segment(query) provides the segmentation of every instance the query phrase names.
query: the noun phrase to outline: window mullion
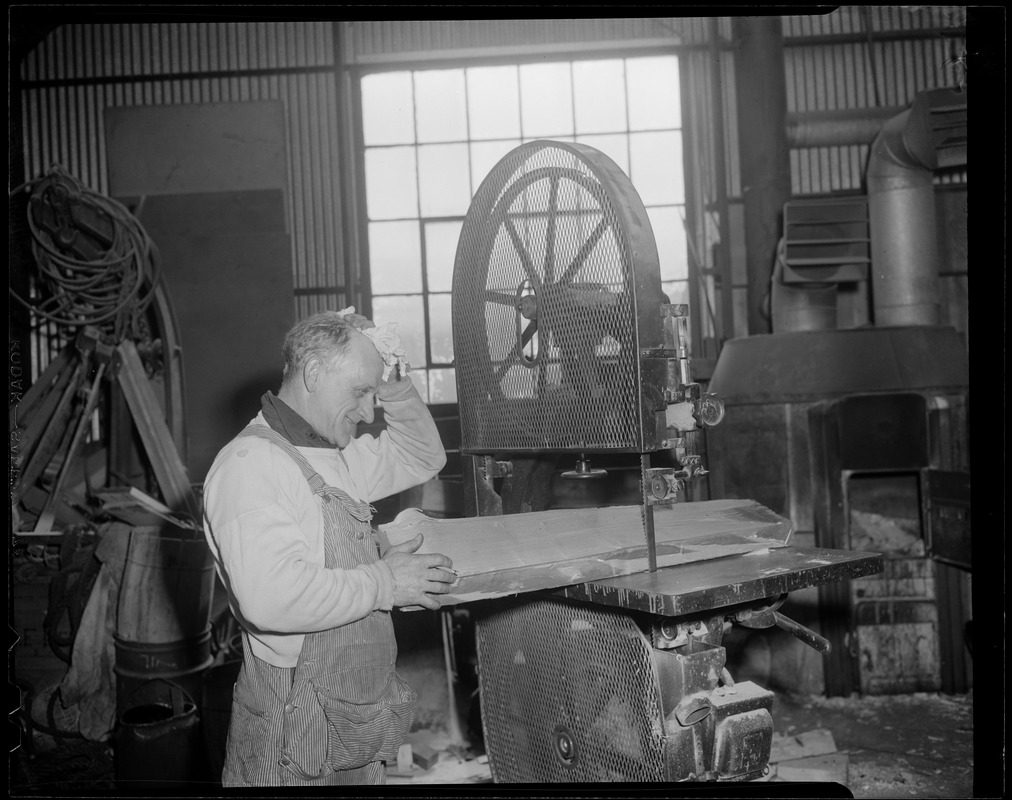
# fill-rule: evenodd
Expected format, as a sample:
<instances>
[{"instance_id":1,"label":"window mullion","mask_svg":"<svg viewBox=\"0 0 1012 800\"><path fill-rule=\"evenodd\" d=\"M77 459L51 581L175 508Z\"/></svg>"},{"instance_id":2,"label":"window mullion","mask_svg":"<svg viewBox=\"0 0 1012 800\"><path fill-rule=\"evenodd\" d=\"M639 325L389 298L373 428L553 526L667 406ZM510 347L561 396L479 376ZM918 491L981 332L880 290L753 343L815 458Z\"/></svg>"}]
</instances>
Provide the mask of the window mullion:
<instances>
[{"instance_id":1,"label":"window mullion","mask_svg":"<svg viewBox=\"0 0 1012 800\"><path fill-rule=\"evenodd\" d=\"M623 81L623 85L625 89L624 96L624 110L625 118L624 122L626 151L626 163L630 165L630 173L631 171L632 156L631 151L631 132L630 104L629 100L630 94L630 90L628 76L627 59L622 59Z\"/></svg>"},{"instance_id":2,"label":"window mullion","mask_svg":"<svg viewBox=\"0 0 1012 800\"><path fill-rule=\"evenodd\" d=\"M419 221L420 253L422 272L421 276L422 286L421 292L424 333L424 348L427 374L433 361L431 349L431 327L429 305L429 291L428 287L425 222L420 217Z\"/></svg>"}]
</instances>

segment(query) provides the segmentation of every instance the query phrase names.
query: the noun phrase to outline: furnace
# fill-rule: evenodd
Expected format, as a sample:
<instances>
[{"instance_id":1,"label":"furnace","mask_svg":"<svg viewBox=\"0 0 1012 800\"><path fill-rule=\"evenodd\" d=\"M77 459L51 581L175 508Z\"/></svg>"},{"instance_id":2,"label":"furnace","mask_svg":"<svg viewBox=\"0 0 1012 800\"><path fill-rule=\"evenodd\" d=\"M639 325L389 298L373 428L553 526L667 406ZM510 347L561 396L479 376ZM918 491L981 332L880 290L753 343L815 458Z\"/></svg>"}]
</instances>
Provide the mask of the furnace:
<instances>
[{"instance_id":1,"label":"furnace","mask_svg":"<svg viewBox=\"0 0 1012 800\"><path fill-rule=\"evenodd\" d=\"M710 384L728 406L728 421L708 437L708 456L716 468L711 486L719 496L752 497L778 513L786 514L821 547L875 550L885 555L883 573L872 578L820 586L820 609L834 609L827 634L835 648L825 663L825 691L831 695L925 691L965 692L969 687L968 639L970 550L969 367L965 341L954 328L940 324L939 253L934 176L938 170L967 164L967 97L961 90L939 89L919 93L910 107L887 121L872 145L867 171L868 198L798 201L785 205L785 236L778 262L785 274L772 288L774 333L731 340L724 345ZM824 314L827 291L835 313L837 283L870 283L872 325L837 329L835 314Z\"/></svg>"}]
</instances>

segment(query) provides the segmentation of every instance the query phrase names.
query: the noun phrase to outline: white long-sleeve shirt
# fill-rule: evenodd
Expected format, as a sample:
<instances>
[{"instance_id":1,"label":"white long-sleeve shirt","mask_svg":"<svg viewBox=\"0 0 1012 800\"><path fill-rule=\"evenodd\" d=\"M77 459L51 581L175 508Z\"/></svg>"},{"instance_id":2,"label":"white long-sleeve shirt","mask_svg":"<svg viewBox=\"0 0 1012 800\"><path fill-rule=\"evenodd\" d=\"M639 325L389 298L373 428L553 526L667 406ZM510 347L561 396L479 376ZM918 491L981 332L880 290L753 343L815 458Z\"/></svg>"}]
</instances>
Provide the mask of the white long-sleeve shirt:
<instances>
[{"instance_id":1,"label":"white long-sleeve shirt","mask_svg":"<svg viewBox=\"0 0 1012 800\"><path fill-rule=\"evenodd\" d=\"M295 667L305 633L333 628L392 607L395 577L384 561L349 570L324 568L324 519L320 504L295 461L275 445L259 437L235 438L219 452L206 477L204 492L205 534L234 614L249 634L253 654L278 667ZM387 428L379 437L364 435L353 439L345 449L296 447L328 484L342 489L356 499L370 502L410 488L436 475L447 460L433 419L411 382L404 380L405 388L383 402ZM267 426L262 413L250 423Z\"/></svg>"}]
</instances>

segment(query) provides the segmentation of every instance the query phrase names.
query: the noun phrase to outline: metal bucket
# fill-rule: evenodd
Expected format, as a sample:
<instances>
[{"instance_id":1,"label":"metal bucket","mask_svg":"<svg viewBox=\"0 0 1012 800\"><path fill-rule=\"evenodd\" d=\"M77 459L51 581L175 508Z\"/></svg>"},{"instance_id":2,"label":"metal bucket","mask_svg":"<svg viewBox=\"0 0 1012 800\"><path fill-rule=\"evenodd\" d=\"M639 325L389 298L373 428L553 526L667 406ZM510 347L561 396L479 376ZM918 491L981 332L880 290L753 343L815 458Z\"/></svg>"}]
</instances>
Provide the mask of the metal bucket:
<instances>
[{"instance_id":1,"label":"metal bucket","mask_svg":"<svg viewBox=\"0 0 1012 800\"><path fill-rule=\"evenodd\" d=\"M162 699L128 706L119 716L115 737L115 774L119 788L139 793L152 789L181 788L183 783L192 783L202 778L202 750L200 740L200 722L196 704L190 694L174 683L161 680Z\"/></svg>"}]
</instances>

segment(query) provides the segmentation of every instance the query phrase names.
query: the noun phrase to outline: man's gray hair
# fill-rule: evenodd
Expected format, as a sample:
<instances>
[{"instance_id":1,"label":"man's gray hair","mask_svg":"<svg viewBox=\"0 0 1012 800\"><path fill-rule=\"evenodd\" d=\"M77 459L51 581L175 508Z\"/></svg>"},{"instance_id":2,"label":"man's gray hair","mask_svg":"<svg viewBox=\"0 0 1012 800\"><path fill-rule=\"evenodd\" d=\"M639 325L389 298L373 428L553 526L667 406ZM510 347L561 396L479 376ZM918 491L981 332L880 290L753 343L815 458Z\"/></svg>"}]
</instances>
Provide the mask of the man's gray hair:
<instances>
[{"instance_id":1,"label":"man's gray hair","mask_svg":"<svg viewBox=\"0 0 1012 800\"><path fill-rule=\"evenodd\" d=\"M284 367L282 382L284 383L298 374L305 362L314 357L320 357L328 366L335 357L343 355L347 352L350 339L349 332L355 329L354 325L336 311L324 311L305 318L294 325L285 336L283 347Z\"/></svg>"}]
</instances>

